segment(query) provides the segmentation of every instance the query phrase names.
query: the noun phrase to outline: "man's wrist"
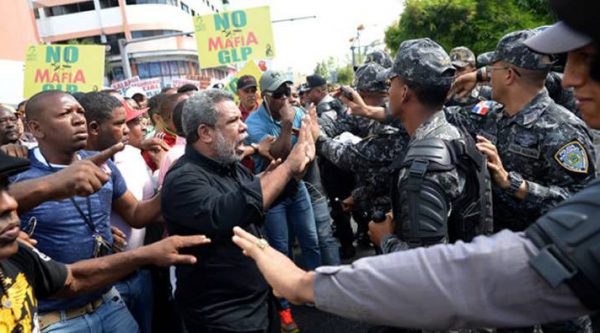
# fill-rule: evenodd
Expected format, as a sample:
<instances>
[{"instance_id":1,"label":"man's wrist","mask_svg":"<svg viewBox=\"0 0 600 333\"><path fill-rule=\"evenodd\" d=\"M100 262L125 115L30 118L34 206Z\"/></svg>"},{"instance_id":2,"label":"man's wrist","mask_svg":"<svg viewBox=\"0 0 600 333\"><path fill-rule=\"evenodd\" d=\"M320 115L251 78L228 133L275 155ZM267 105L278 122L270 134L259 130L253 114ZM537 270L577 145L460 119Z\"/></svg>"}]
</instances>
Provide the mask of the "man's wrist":
<instances>
[{"instance_id":1,"label":"man's wrist","mask_svg":"<svg viewBox=\"0 0 600 333\"><path fill-rule=\"evenodd\" d=\"M504 190L511 195L516 195L519 190L521 187L524 181L521 175L515 172L510 171L507 175L508 186L505 184Z\"/></svg>"}]
</instances>

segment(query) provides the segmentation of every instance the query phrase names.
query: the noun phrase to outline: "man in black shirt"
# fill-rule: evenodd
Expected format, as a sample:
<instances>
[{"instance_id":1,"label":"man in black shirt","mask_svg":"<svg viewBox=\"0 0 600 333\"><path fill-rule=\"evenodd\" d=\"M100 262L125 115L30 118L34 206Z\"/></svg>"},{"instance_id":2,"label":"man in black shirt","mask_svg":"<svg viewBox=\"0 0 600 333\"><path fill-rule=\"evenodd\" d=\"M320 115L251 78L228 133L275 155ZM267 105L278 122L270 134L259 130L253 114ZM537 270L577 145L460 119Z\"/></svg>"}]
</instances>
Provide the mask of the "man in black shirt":
<instances>
[{"instance_id":1,"label":"man in black shirt","mask_svg":"<svg viewBox=\"0 0 600 333\"><path fill-rule=\"evenodd\" d=\"M29 160L14 158L0 152L0 332L40 332L40 327L37 314L37 298L56 297L65 297L110 285L144 265L153 264L164 266L175 264L192 264L196 262L196 257L178 254L178 248L203 244L210 241L203 236L172 237L151 245L126 252L94 259L80 261L71 265L65 265L52 260L35 249L18 243L20 221L17 215L17 202L7 191L9 176L28 169ZM121 302L117 296L116 299L103 299L97 307L106 302ZM105 152L100 155L106 159L113 155ZM84 316L90 313L85 312L78 315Z\"/></svg>"},{"instance_id":2,"label":"man in black shirt","mask_svg":"<svg viewBox=\"0 0 600 333\"><path fill-rule=\"evenodd\" d=\"M187 329L191 332L279 332L279 323L270 289L252 260L242 254L231 239L233 226L240 226L260 237L260 228L264 218L264 212L282 192L288 183L297 187L295 182L301 179L307 164L314 159L314 143L310 131L311 122L308 118L303 119L298 141L284 162L275 159L263 174L256 176L240 164L239 152L247 135L247 126L241 121L241 113L228 92L215 89L210 89L197 93L185 102L183 114L183 125L187 141L186 153L172 167L166 176L162 192L162 211L170 234L192 235L200 233L212 238L211 246L190 250L198 259L198 265L176 267L175 298L179 306Z\"/></svg>"}]
</instances>

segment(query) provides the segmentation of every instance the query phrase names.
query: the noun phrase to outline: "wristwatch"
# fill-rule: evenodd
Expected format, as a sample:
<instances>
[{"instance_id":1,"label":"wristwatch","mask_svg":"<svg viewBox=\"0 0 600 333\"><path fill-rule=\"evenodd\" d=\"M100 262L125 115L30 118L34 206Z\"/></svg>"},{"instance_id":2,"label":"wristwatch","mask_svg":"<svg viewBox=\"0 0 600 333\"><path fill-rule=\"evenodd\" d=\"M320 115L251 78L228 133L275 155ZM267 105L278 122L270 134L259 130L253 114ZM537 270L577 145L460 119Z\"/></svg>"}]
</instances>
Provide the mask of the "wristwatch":
<instances>
[{"instance_id":1,"label":"wristwatch","mask_svg":"<svg viewBox=\"0 0 600 333\"><path fill-rule=\"evenodd\" d=\"M505 191L511 195L515 195L518 191L520 187L523 182L524 181L522 177L519 173L511 171L508 175L508 178L510 182L510 185Z\"/></svg>"},{"instance_id":2,"label":"wristwatch","mask_svg":"<svg viewBox=\"0 0 600 333\"><path fill-rule=\"evenodd\" d=\"M476 81L479 82L483 82L488 81L484 79L484 75L488 74L487 73L486 67L482 67L476 71Z\"/></svg>"}]
</instances>

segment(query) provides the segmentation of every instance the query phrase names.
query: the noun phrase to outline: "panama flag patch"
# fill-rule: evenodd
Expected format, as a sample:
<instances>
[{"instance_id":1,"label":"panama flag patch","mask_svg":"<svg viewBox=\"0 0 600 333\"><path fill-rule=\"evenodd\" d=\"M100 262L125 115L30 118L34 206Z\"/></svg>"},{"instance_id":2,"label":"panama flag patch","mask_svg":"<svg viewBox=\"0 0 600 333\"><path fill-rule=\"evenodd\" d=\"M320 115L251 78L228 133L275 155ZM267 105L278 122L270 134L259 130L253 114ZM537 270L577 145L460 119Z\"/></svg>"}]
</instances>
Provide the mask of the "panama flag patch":
<instances>
[{"instance_id":1,"label":"panama flag patch","mask_svg":"<svg viewBox=\"0 0 600 333\"><path fill-rule=\"evenodd\" d=\"M494 102L490 101L481 101L473 107L472 112L482 116L485 116L492 107Z\"/></svg>"},{"instance_id":2,"label":"panama flag patch","mask_svg":"<svg viewBox=\"0 0 600 333\"><path fill-rule=\"evenodd\" d=\"M577 141L573 141L568 143L561 147L555 155L556 161L564 168L570 171L579 173L583 173L587 174L589 165L588 156L586 151L582 144Z\"/></svg>"}]
</instances>

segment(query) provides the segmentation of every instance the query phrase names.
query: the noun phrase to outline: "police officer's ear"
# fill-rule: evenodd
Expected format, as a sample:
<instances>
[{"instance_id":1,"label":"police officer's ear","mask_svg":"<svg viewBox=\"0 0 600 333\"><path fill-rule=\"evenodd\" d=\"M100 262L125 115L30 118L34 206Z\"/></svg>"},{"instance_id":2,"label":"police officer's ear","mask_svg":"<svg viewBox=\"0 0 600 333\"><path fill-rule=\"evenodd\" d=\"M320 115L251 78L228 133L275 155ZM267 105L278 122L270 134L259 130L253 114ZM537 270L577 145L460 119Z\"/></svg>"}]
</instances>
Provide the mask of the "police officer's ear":
<instances>
[{"instance_id":1,"label":"police officer's ear","mask_svg":"<svg viewBox=\"0 0 600 333\"><path fill-rule=\"evenodd\" d=\"M404 104L405 103L409 101L410 101L410 90L407 84L402 84L402 86L400 92L400 103Z\"/></svg>"}]
</instances>

